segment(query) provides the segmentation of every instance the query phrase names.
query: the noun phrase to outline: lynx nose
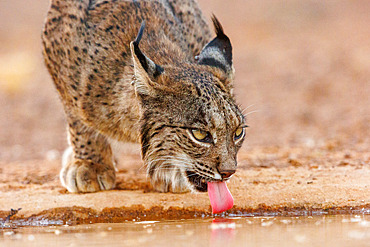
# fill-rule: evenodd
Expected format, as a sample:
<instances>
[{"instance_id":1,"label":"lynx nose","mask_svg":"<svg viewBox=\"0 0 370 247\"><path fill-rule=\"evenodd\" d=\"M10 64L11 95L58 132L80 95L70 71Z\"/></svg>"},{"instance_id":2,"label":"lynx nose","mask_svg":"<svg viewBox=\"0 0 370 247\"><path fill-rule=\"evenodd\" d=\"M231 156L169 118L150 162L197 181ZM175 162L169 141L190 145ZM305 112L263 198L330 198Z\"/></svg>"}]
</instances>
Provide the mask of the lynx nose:
<instances>
[{"instance_id":1,"label":"lynx nose","mask_svg":"<svg viewBox=\"0 0 370 247\"><path fill-rule=\"evenodd\" d=\"M222 170L221 169L220 174L222 178L222 179L226 179L228 178L235 173L236 170Z\"/></svg>"}]
</instances>

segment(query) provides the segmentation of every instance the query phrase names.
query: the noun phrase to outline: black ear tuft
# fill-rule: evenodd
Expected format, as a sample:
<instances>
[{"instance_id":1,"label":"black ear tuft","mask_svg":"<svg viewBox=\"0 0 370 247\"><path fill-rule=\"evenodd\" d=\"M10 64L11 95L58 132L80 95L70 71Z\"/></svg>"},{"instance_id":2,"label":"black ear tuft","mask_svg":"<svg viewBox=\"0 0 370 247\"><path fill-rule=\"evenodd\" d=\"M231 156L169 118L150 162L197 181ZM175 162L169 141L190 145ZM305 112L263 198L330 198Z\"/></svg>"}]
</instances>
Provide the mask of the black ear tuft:
<instances>
[{"instance_id":1,"label":"black ear tuft","mask_svg":"<svg viewBox=\"0 0 370 247\"><path fill-rule=\"evenodd\" d=\"M134 41L132 42L134 55L136 56L144 70L148 73L149 77L154 78L158 76L164 71L162 67L156 64L142 53L139 47L139 44L142 38L144 32L145 26L145 22L144 20L141 24L138 34Z\"/></svg>"},{"instance_id":2,"label":"black ear tuft","mask_svg":"<svg viewBox=\"0 0 370 247\"><path fill-rule=\"evenodd\" d=\"M223 28L221 24L217 18L213 13L211 19L212 21L214 26L215 32L218 38L225 38L229 39L228 38L224 33L224 32Z\"/></svg>"},{"instance_id":3,"label":"black ear tuft","mask_svg":"<svg viewBox=\"0 0 370 247\"><path fill-rule=\"evenodd\" d=\"M140 28L137 36L134 41L130 42L130 48L132 56L134 67L135 81L132 83L135 87L137 95L154 95L154 88L158 78L157 77L161 75L165 70L159 65L155 63L149 58L144 54L142 52L139 47L140 42L143 36L144 31L145 27L145 21L143 21Z\"/></svg>"},{"instance_id":4,"label":"black ear tuft","mask_svg":"<svg viewBox=\"0 0 370 247\"><path fill-rule=\"evenodd\" d=\"M145 20L143 21L142 22L137 36L133 42L138 46L142 38L145 27Z\"/></svg>"},{"instance_id":5,"label":"black ear tuft","mask_svg":"<svg viewBox=\"0 0 370 247\"><path fill-rule=\"evenodd\" d=\"M212 21L214 26L216 37L205 46L202 50L198 57L198 63L203 65L207 65L219 68L220 69L225 72L227 78L231 78L233 75L232 52L232 48L230 40L225 34L222 26L218 19L213 14Z\"/></svg>"}]
</instances>

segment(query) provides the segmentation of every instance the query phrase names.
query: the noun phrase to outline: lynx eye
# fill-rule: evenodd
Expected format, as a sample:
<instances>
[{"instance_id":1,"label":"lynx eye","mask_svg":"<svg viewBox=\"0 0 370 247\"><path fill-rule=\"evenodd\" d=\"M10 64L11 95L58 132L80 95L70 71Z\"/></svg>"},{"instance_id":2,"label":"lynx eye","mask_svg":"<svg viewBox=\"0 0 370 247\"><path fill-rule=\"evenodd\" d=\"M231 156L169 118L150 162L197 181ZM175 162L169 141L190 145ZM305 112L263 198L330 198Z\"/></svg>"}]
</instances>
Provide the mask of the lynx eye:
<instances>
[{"instance_id":1,"label":"lynx eye","mask_svg":"<svg viewBox=\"0 0 370 247\"><path fill-rule=\"evenodd\" d=\"M202 130L196 129L191 129L191 132L194 138L199 141L202 142L211 143L212 141L212 137L210 133Z\"/></svg>"},{"instance_id":2,"label":"lynx eye","mask_svg":"<svg viewBox=\"0 0 370 247\"><path fill-rule=\"evenodd\" d=\"M239 127L235 132L234 136L234 140L238 140L239 139L243 136L244 132L244 128L243 127Z\"/></svg>"}]
</instances>

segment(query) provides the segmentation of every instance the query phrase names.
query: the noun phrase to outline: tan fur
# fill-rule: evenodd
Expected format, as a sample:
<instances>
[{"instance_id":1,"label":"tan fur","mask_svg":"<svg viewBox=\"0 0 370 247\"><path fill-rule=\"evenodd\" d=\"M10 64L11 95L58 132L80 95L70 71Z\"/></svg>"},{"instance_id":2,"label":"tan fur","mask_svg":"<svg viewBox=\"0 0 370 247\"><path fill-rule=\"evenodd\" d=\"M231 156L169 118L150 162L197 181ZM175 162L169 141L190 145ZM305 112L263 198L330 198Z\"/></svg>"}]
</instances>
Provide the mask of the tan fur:
<instances>
[{"instance_id":1,"label":"tan fur","mask_svg":"<svg viewBox=\"0 0 370 247\"><path fill-rule=\"evenodd\" d=\"M211 39L212 35L196 3L192 0L128 1L52 0L42 35L45 61L63 103L68 123L68 139L72 150L66 158L60 176L63 185L71 192L91 192L114 188L115 182L114 157L108 140L141 142L143 158L154 186L159 191L165 192L169 191L180 192L197 189L196 183L200 183L200 178L210 181L228 179L221 176L223 170L236 170L236 154L244 138L236 141L232 138L237 128L244 124L244 119L231 94L233 73L231 64L227 64L227 74L222 69L197 62L196 58ZM134 41L143 20L147 23L140 44L140 49L145 55L149 64L154 65L159 64L163 71L159 76L154 75L142 65L143 60L134 51ZM212 134L213 143L200 143L192 137L191 129L202 129ZM192 171L201 176L195 182L188 180ZM221 56L220 61L225 64L225 59ZM219 50L213 56L219 56Z\"/></svg>"}]
</instances>

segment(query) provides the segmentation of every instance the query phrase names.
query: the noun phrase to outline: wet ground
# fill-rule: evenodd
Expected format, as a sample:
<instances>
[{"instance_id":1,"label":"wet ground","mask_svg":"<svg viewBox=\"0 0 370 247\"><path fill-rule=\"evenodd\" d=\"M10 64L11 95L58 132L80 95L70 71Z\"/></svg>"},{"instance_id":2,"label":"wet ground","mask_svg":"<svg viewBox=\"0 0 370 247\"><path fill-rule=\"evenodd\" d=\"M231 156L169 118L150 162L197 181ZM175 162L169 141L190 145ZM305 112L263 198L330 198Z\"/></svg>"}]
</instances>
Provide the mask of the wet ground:
<instances>
[{"instance_id":1,"label":"wet ground","mask_svg":"<svg viewBox=\"0 0 370 247\"><path fill-rule=\"evenodd\" d=\"M353 247L369 246L370 240L370 215L338 215L336 216L275 217L245 217L213 218L190 220L158 221L141 221L137 222L129 221L121 223L70 226L66 225L62 226L28 228L10 229L4 230L0 238L1 246L104 246L210 246L214 247L239 246L292 246L311 247L315 246L338 247L346 246Z\"/></svg>"}]
</instances>

